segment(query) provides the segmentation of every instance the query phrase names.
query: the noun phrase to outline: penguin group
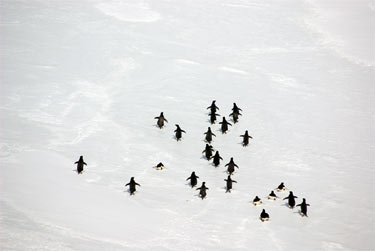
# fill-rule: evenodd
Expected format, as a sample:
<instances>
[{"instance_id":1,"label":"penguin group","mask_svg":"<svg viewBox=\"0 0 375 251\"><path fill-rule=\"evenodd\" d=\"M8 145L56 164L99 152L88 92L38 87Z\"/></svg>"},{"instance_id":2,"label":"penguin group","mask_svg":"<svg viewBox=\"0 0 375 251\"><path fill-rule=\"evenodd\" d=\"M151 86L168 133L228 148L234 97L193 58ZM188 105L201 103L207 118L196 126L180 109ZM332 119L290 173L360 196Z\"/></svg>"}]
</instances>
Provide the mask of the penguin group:
<instances>
[{"instance_id":1,"label":"penguin group","mask_svg":"<svg viewBox=\"0 0 375 251\"><path fill-rule=\"evenodd\" d=\"M206 143L205 147L202 153L207 161L212 160L212 165L216 167L216 168L220 166L220 161L223 160L218 150L215 150L211 144L215 135L212 131L210 126L204 134L205 136L204 140ZM224 180L226 185L225 188L225 193L231 193L233 187L233 183L237 183L237 181L232 179L236 168L239 169L239 166L234 161L234 157L231 157L229 162L225 166L227 170L228 177ZM311 206L306 203L306 199L304 197L302 203L296 205L295 199L299 197L294 195L292 191L290 191L288 196L282 199L288 201L286 205L292 209L295 207L301 207L300 216L307 216L307 206ZM211 104L207 109L209 110L209 121L213 126L216 122L217 116L221 116L215 112L221 109L216 104L216 100L213 100ZM241 116L242 109L238 107L236 103L233 103L232 113L229 114L234 124L237 124L239 120L239 116ZM228 126L234 126L226 120L224 115L219 123L222 134L227 134L229 129ZM205 181L203 181L200 187L195 189L200 191L198 195L203 201L207 196L207 192L208 188ZM198 177L194 170L189 177L185 180L190 182L189 185L193 188L197 187L199 176ZM129 186L129 191L130 195L134 195L136 191L136 186L142 186L136 182L134 177L131 177L130 181L125 186ZM160 129L164 129L164 122L168 123L168 120L164 117L164 113L162 111L159 116L155 117L157 120L156 126ZM77 164L77 173L80 174L83 172L84 166L88 166L81 155L79 159L75 164ZM244 134L239 136L242 138L242 146L245 147L249 145L249 140L254 138L248 134L250 133L246 130ZM181 141L182 137L182 133L187 133L177 124L175 124L176 128L174 131L176 140ZM260 215L260 219L262 222L269 221L270 215L263 209ZM264 204L258 196L255 196L252 202L254 206L258 206ZM281 183L275 190L280 193L285 192L287 189L282 181ZM273 191L266 197L270 201L275 201L278 197ZM155 166L156 170L164 170L164 166L161 162Z\"/></svg>"},{"instance_id":2,"label":"penguin group","mask_svg":"<svg viewBox=\"0 0 375 251\"><path fill-rule=\"evenodd\" d=\"M295 194L291 191L290 191L288 196L282 199L284 200L288 200L287 204L286 204L289 208L293 209L296 206L301 208L300 212L299 212L302 217L305 216L307 217L307 206L311 206L310 205L306 203L306 199L304 197L302 203L295 205L296 204L295 199L299 197L293 195ZM265 212L265 209L263 209L260 218L262 222L264 221L268 221L270 217L268 213ZM275 200L280 197L276 195L272 189L271 193L267 197L269 201L275 201ZM281 183L276 189L277 192L285 192L287 189L282 181ZM254 206L258 206L262 204L263 203L261 199L257 196L253 199L253 202Z\"/></svg>"}]
</instances>

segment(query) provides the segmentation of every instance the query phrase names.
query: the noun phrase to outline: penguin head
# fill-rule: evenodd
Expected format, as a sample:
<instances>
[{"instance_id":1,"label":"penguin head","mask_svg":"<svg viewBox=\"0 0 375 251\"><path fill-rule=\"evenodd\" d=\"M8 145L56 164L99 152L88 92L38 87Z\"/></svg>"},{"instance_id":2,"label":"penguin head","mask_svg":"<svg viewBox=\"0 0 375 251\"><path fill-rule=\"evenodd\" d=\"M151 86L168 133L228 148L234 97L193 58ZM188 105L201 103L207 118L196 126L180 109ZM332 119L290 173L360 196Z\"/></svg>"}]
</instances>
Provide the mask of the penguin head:
<instances>
[{"instance_id":1,"label":"penguin head","mask_svg":"<svg viewBox=\"0 0 375 251\"><path fill-rule=\"evenodd\" d=\"M233 162L233 157L231 157L230 161Z\"/></svg>"},{"instance_id":2,"label":"penguin head","mask_svg":"<svg viewBox=\"0 0 375 251\"><path fill-rule=\"evenodd\" d=\"M194 172L193 170L192 175L195 175L195 171Z\"/></svg>"},{"instance_id":3,"label":"penguin head","mask_svg":"<svg viewBox=\"0 0 375 251\"><path fill-rule=\"evenodd\" d=\"M213 100L212 103L214 104L216 101L217 100Z\"/></svg>"},{"instance_id":4,"label":"penguin head","mask_svg":"<svg viewBox=\"0 0 375 251\"><path fill-rule=\"evenodd\" d=\"M131 181L134 181L134 177L131 177Z\"/></svg>"},{"instance_id":5,"label":"penguin head","mask_svg":"<svg viewBox=\"0 0 375 251\"><path fill-rule=\"evenodd\" d=\"M256 196L255 199L258 200L259 200L258 196Z\"/></svg>"},{"instance_id":6,"label":"penguin head","mask_svg":"<svg viewBox=\"0 0 375 251\"><path fill-rule=\"evenodd\" d=\"M205 184L205 182L203 182L202 185L203 187Z\"/></svg>"},{"instance_id":7,"label":"penguin head","mask_svg":"<svg viewBox=\"0 0 375 251\"><path fill-rule=\"evenodd\" d=\"M304 197L303 199L303 203L306 203L306 199Z\"/></svg>"},{"instance_id":8,"label":"penguin head","mask_svg":"<svg viewBox=\"0 0 375 251\"><path fill-rule=\"evenodd\" d=\"M82 161L83 160L83 156L79 156L81 157L78 159Z\"/></svg>"},{"instance_id":9,"label":"penguin head","mask_svg":"<svg viewBox=\"0 0 375 251\"><path fill-rule=\"evenodd\" d=\"M265 209L264 210L263 208L262 213L265 213Z\"/></svg>"},{"instance_id":10,"label":"penguin head","mask_svg":"<svg viewBox=\"0 0 375 251\"><path fill-rule=\"evenodd\" d=\"M163 116L163 112L161 112L160 116Z\"/></svg>"},{"instance_id":11,"label":"penguin head","mask_svg":"<svg viewBox=\"0 0 375 251\"><path fill-rule=\"evenodd\" d=\"M284 186L284 182L280 182L282 183L279 185Z\"/></svg>"},{"instance_id":12,"label":"penguin head","mask_svg":"<svg viewBox=\"0 0 375 251\"><path fill-rule=\"evenodd\" d=\"M291 190L289 195L292 196L293 196L293 192Z\"/></svg>"}]
</instances>

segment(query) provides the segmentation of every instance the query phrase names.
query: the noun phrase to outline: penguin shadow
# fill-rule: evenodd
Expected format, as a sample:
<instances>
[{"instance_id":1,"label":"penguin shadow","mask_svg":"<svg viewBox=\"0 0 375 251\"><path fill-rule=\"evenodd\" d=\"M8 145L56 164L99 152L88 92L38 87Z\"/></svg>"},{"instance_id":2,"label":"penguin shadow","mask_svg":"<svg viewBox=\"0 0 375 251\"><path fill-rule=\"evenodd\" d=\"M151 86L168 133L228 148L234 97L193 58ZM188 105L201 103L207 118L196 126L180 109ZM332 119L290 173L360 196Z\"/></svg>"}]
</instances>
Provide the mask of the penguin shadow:
<instances>
[{"instance_id":1,"label":"penguin shadow","mask_svg":"<svg viewBox=\"0 0 375 251\"><path fill-rule=\"evenodd\" d=\"M293 212L293 214L298 214L302 217L304 217L304 216L301 211L300 208L297 212ZM307 216L306 215L306 217L307 217Z\"/></svg>"},{"instance_id":2,"label":"penguin shadow","mask_svg":"<svg viewBox=\"0 0 375 251\"><path fill-rule=\"evenodd\" d=\"M166 127L165 124L162 128L158 128L160 127L156 124L153 124L152 127L155 127L161 130L162 129Z\"/></svg>"},{"instance_id":3,"label":"penguin shadow","mask_svg":"<svg viewBox=\"0 0 375 251\"><path fill-rule=\"evenodd\" d=\"M281 206L284 206L290 209L294 209L295 208L291 208L288 203L289 202L284 202L286 203L281 204Z\"/></svg>"},{"instance_id":4,"label":"penguin shadow","mask_svg":"<svg viewBox=\"0 0 375 251\"><path fill-rule=\"evenodd\" d=\"M184 186L188 186L192 189L196 187L196 185L193 187L192 188L190 182L188 182L184 184L186 185Z\"/></svg>"},{"instance_id":5,"label":"penguin shadow","mask_svg":"<svg viewBox=\"0 0 375 251\"><path fill-rule=\"evenodd\" d=\"M201 159L209 161L210 160L206 160L208 159L203 155L199 158Z\"/></svg>"}]
</instances>

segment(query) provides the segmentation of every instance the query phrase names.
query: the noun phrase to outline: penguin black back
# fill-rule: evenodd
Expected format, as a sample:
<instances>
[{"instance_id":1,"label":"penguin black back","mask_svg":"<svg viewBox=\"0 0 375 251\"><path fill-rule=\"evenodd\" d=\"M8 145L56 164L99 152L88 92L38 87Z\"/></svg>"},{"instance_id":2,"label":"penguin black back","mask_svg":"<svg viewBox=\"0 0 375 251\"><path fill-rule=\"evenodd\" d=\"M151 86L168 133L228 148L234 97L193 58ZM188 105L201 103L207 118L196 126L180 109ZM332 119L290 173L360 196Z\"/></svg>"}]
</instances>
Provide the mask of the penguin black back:
<instances>
[{"instance_id":1,"label":"penguin black back","mask_svg":"<svg viewBox=\"0 0 375 251\"><path fill-rule=\"evenodd\" d=\"M185 180L190 180L190 184L192 188L196 186L197 184L197 179L200 177L196 175L194 171L193 171L190 177L189 177Z\"/></svg>"},{"instance_id":2,"label":"penguin black back","mask_svg":"<svg viewBox=\"0 0 375 251\"><path fill-rule=\"evenodd\" d=\"M80 156L79 160L74 163L77 164L77 173L80 174L83 172L84 166L84 165L88 165L84 162L83 157L84 156Z\"/></svg>"}]
</instances>

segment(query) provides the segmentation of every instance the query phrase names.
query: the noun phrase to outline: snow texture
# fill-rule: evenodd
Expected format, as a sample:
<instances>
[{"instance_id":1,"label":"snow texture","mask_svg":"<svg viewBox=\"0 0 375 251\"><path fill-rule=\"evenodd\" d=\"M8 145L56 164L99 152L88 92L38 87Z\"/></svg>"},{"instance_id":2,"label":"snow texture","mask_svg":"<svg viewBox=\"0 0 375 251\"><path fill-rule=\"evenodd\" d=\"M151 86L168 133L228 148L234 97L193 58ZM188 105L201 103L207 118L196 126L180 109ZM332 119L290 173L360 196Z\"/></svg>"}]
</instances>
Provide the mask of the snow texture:
<instances>
[{"instance_id":1,"label":"snow texture","mask_svg":"<svg viewBox=\"0 0 375 251\"><path fill-rule=\"evenodd\" d=\"M95 250L349 250L375 250L375 203L372 194L374 183L374 154L375 4L372 0L351 1L325 0L279 0L129 1L80 0L76 1L0 0L0 250ZM228 119L234 101L243 111L238 123L230 127L227 134L221 134L218 123L211 126L215 135L212 144L224 159L217 169L203 157L204 133L210 125L207 108L215 98L220 109L218 113ZM289 190L276 195L282 198L293 190L299 204L304 197L310 205L307 217L301 217L298 208L288 209L285 200L268 201L266 196L283 181ZM199 176L198 187L204 180L209 188L206 199L201 200L186 180L193 170ZM232 193L225 193L226 165L232 156L239 167L235 172ZM132 176L141 185L134 196L130 196L126 185ZM82 154L87 165L82 175L77 175L74 164ZM157 128L154 118L163 111L168 122L163 129ZM175 123L187 132L178 143L174 137ZM241 136L247 129L252 138L248 147L241 146ZM259 217L263 207L270 216L270 222L261 222ZM263 205L254 206L251 201L257 195L263 200ZM154 167L160 161L166 168L158 171Z\"/></svg>"}]
</instances>

